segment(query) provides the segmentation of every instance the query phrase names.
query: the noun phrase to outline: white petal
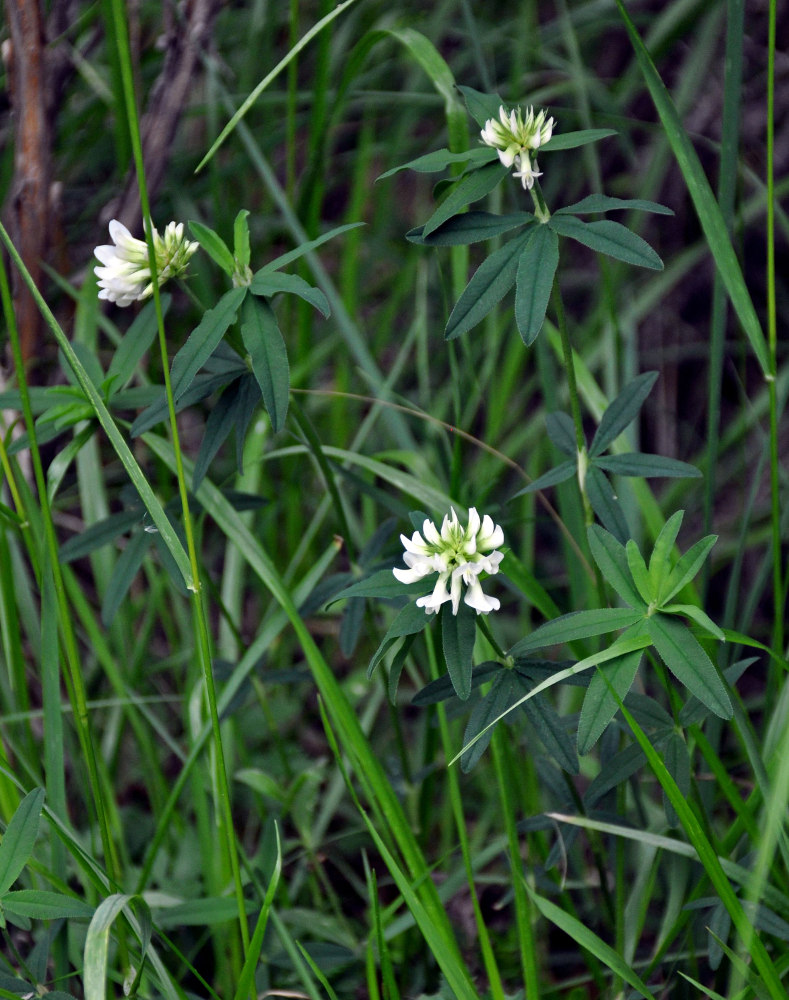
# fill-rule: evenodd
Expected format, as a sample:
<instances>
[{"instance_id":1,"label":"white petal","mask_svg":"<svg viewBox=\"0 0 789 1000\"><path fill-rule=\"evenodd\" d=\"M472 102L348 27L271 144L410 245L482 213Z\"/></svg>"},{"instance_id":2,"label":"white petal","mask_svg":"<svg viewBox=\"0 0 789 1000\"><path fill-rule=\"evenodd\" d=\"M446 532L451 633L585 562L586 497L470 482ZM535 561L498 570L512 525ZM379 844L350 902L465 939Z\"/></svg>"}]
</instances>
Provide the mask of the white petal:
<instances>
[{"instance_id":1,"label":"white petal","mask_svg":"<svg viewBox=\"0 0 789 1000\"><path fill-rule=\"evenodd\" d=\"M465 603L476 610L478 614L482 613L486 614L491 611L500 609L500 601L496 598L485 595L476 576L469 585L464 598Z\"/></svg>"},{"instance_id":2,"label":"white petal","mask_svg":"<svg viewBox=\"0 0 789 1000\"><path fill-rule=\"evenodd\" d=\"M439 609L441 605L451 598L447 590L446 585L446 574L442 574L437 581L432 593L417 599L416 603L418 607L423 607L427 614L436 613Z\"/></svg>"}]
</instances>

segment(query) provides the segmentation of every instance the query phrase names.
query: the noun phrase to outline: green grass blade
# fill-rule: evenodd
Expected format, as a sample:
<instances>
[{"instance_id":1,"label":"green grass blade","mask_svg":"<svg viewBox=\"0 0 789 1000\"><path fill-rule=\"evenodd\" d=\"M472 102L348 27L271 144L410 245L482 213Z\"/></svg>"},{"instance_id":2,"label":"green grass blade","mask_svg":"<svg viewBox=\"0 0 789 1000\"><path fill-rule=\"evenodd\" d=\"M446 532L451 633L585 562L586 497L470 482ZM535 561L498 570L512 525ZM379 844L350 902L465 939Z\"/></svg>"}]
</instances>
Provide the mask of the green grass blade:
<instances>
[{"instance_id":1,"label":"green grass blade","mask_svg":"<svg viewBox=\"0 0 789 1000\"><path fill-rule=\"evenodd\" d=\"M772 365L766 340L727 232L723 217L697 155L683 127L676 108L653 63L651 58L628 13L622 0L615 0L631 40L639 66L686 183L715 262L741 324L764 374L774 376L775 372Z\"/></svg>"}]
</instances>

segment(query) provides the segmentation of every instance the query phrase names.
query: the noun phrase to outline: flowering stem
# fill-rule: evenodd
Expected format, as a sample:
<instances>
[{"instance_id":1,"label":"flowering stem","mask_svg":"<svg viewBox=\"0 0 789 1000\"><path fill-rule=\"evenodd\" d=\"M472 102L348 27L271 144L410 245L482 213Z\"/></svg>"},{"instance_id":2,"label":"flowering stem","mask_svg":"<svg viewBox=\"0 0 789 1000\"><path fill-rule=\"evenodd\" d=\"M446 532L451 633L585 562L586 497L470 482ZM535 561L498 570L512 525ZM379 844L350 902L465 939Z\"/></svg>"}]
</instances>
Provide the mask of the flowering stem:
<instances>
[{"instance_id":1,"label":"flowering stem","mask_svg":"<svg viewBox=\"0 0 789 1000\"><path fill-rule=\"evenodd\" d=\"M547 223L551 216L549 209L542 193L539 181L535 180L530 191L535 207L535 214L540 223Z\"/></svg>"},{"instance_id":2,"label":"flowering stem","mask_svg":"<svg viewBox=\"0 0 789 1000\"><path fill-rule=\"evenodd\" d=\"M487 618L485 615L477 615L477 624L485 637L500 659L507 660L507 655L494 637Z\"/></svg>"},{"instance_id":3,"label":"flowering stem","mask_svg":"<svg viewBox=\"0 0 789 1000\"><path fill-rule=\"evenodd\" d=\"M149 260L171 434L191 575L187 585L191 593L198 653L204 679L216 753L217 823L232 873L238 910L240 932L245 955L249 948L249 934L237 846L233 829L230 795L213 675L210 633L202 597L202 588L176 418L175 404L170 376L169 363L153 241L153 229L145 176L142 146L134 89L125 7L119 0L114 1L112 7L125 101L139 188L141 208L149 251Z\"/></svg>"}]
</instances>

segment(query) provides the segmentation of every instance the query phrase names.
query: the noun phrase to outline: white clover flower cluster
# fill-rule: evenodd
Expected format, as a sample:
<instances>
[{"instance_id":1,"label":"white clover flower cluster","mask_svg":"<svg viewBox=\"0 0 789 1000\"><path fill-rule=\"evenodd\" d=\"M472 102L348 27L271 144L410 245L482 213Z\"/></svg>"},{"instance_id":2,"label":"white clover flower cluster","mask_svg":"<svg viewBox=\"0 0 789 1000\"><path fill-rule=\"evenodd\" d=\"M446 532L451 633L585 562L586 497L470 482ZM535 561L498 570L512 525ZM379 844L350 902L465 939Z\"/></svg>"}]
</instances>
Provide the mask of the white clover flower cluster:
<instances>
[{"instance_id":1,"label":"white clover flower cluster","mask_svg":"<svg viewBox=\"0 0 789 1000\"><path fill-rule=\"evenodd\" d=\"M98 297L123 307L152 295L153 287L146 241L134 238L126 227L115 219L109 223L109 232L114 245L103 245L95 248L94 254L103 266L94 267L100 289ZM158 285L162 285L170 278L182 274L186 269L189 259L199 247L198 243L184 239L184 228L182 223L169 222L162 237L154 228L153 237Z\"/></svg>"},{"instance_id":2,"label":"white clover flower cluster","mask_svg":"<svg viewBox=\"0 0 789 1000\"><path fill-rule=\"evenodd\" d=\"M533 107L529 108L525 119L520 108L507 112L505 107L501 105L498 122L495 118L486 121L485 127L481 132L482 142L496 149L503 165L508 168L516 166L513 176L521 180L524 189L531 189L536 178L542 176L537 164L536 157L532 160L532 155L551 138L555 122L552 117L546 120L546 111L542 110L535 116Z\"/></svg>"},{"instance_id":3,"label":"white clover flower cluster","mask_svg":"<svg viewBox=\"0 0 789 1000\"><path fill-rule=\"evenodd\" d=\"M464 602L479 613L485 614L500 607L500 601L483 593L479 579L481 573L496 574L503 556L502 552L495 550L504 542L503 530L486 514L481 522L476 508L470 508L468 527L463 527L453 509L444 518L440 533L432 520L424 520L421 533L415 532L411 538L401 535L401 540L405 548L404 560L408 569L393 569L394 576L402 583L413 583L435 572L440 574L432 593L416 599L417 606L424 607L427 614L436 613L442 604L451 600L453 614L457 615L463 586L467 586Z\"/></svg>"}]
</instances>

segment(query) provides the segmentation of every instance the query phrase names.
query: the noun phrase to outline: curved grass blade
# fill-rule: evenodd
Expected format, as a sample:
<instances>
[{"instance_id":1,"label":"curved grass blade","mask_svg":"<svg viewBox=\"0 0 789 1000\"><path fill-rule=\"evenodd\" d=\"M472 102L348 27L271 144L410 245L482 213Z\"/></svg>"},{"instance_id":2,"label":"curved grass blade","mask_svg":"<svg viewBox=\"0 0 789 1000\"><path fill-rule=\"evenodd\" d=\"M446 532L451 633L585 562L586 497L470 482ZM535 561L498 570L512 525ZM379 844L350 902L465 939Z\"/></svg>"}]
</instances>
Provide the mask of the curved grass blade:
<instances>
[{"instance_id":1,"label":"curved grass blade","mask_svg":"<svg viewBox=\"0 0 789 1000\"><path fill-rule=\"evenodd\" d=\"M247 97L222 130L208 151L195 169L195 173L199 173L205 165L209 162L228 136L232 133L239 122L253 105L259 96L280 73L320 31L353 4L356 0L344 0L311 27L283 58L260 82Z\"/></svg>"},{"instance_id":2,"label":"curved grass blade","mask_svg":"<svg viewBox=\"0 0 789 1000\"><path fill-rule=\"evenodd\" d=\"M741 268L733 249L721 211L696 153L683 127L676 108L668 91L662 81L643 42L624 5L623 0L616 0L617 6L631 40L639 66L687 186L712 255L737 315L765 375L774 374L765 337L745 282Z\"/></svg>"}]
</instances>

